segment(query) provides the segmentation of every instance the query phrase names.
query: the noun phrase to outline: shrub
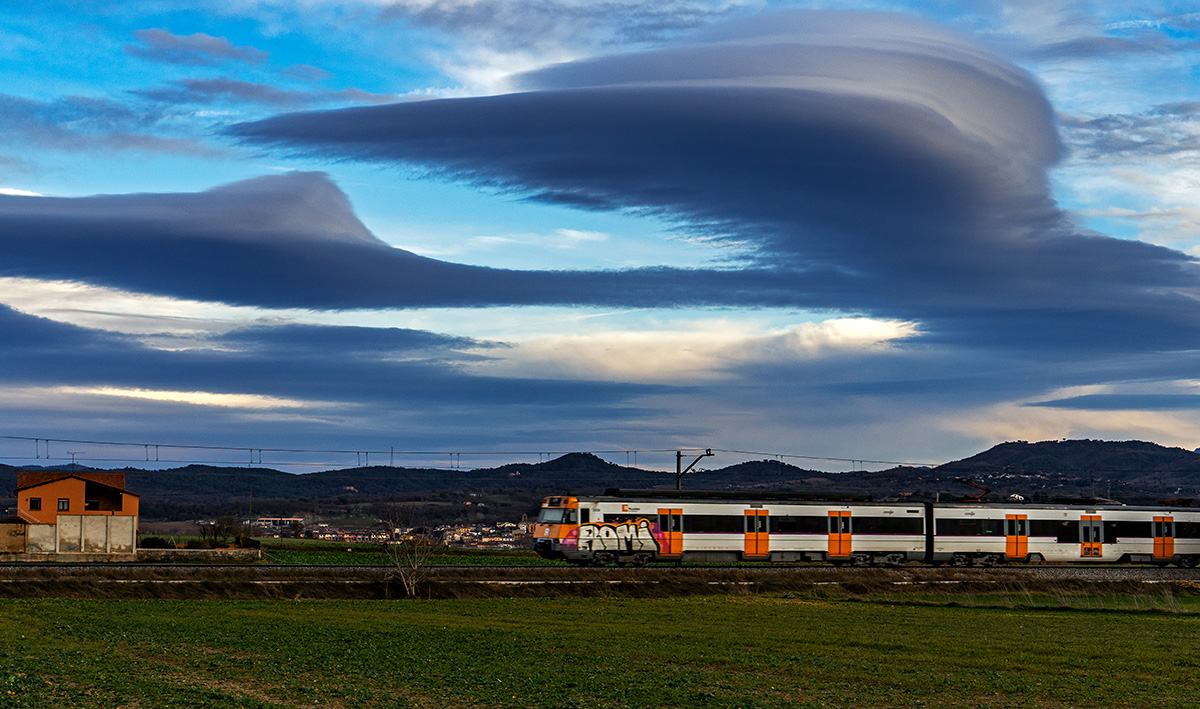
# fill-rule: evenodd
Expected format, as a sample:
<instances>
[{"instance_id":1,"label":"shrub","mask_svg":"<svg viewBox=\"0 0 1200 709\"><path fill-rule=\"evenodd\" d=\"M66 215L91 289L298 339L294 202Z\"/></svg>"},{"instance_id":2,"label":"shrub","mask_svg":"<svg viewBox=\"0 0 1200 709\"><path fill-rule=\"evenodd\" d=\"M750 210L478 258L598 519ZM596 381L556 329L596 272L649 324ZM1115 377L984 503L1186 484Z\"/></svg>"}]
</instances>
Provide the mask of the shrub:
<instances>
[{"instance_id":1,"label":"shrub","mask_svg":"<svg viewBox=\"0 0 1200 709\"><path fill-rule=\"evenodd\" d=\"M142 538L139 542L139 547L146 549L170 549L177 548L176 544L159 536L150 536Z\"/></svg>"}]
</instances>

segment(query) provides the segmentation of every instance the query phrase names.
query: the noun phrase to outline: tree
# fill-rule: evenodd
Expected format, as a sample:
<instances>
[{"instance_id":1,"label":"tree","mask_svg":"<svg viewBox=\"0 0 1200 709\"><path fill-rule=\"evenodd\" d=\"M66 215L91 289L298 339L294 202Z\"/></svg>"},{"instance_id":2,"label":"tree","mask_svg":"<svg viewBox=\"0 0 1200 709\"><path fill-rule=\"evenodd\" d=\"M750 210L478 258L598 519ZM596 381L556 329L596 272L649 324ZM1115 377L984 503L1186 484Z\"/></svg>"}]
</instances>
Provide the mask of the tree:
<instances>
[{"instance_id":1,"label":"tree","mask_svg":"<svg viewBox=\"0 0 1200 709\"><path fill-rule=\"evenodd\" d=\"M390 499L384 506L383 520L388 527L390 540L382 545L392 565L385 577L385 588L389 587L392 580L399 579L404 588L406 597L415 597L419 586L428 576L430 559L439 545L425 529L414 528L415 509L413 505L404 505Z\"/></svg>"},{"instance_id":2,"label":"tree","mask_svg":"<svg viewBox=\"0 0 1200 709\"><path fill-rule=\"evenodd\" d=\"M202 539L215 547L221 547L226 546L228 540L240 535L242 528L236 517L230 516L218 516L213 523L199 525L200 532Z\"/></svg>"}]
</instances>

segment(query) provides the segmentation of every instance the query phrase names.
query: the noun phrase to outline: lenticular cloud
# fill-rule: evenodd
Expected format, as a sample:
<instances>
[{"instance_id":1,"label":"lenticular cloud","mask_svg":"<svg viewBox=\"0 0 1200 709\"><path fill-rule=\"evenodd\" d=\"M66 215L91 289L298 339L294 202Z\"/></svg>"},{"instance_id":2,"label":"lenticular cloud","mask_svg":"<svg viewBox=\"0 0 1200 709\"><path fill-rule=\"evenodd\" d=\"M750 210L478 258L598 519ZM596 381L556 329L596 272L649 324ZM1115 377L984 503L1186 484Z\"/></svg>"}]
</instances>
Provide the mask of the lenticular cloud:
<instances>
[{"instance_id":1,"label":"lenticular cloud","mask_svg":"<svg viewBox=\"0 0 1200 709\"><path fill-rule=\"evenodd\" d=\"M1048 101L1027 73L941 29L891 14L774 13L716 27L701 35L660 48L557 65L513 78L513 93L282 115L228 129L243 142L321 156L405 165L534 199L592 209L617 209L658 218L720 244L736 245L737 266L718 270L649 269L575 272L515 271L461 265L426 258L380 243L355 217L347 199L326 176L307 172L247 181L192 195L121 195L72 200L0 196L0 274L76 279L138 291L271 307L347 308L548 304L774 306L826 309L921 323L926 340L1036 348L1200 348L1199 281L1195 261L1177 251L1081 231L1052 200L1045 173L1062 154Z\"/></svg>"},{"instance_id":2,"label":"lenticular cloud","mask_svg":"<svg viewBox=\"0 0 1200 709\"><path fill-rule=\"evenodd\" d=\"M586 209L620 209L653 214L712 239L750 249L745 263L768 277L730 289L730 283L691 276L690 291L697 300L834 308L932 323L931 331L1012 341L1036 330L1041 341L1111 340L1122 333L1146 335L1144 322L1156 322L1152 337L1165 345L1196 339L1176 329L1200 324L1194 299L1198 275L1193 260L1175 251L1079 231L1052 200L1045 171L1062 155L1050 105L1027 73L939 28L893 15L853 13L781 13L728 24L692 40L663 48L557 65L515 78L515 93L281 116L231 129L242 140L320 155L419 166L450 177ZM669 303L678 291L666 288L657 304Z\"/></svg>"}]
</instances>

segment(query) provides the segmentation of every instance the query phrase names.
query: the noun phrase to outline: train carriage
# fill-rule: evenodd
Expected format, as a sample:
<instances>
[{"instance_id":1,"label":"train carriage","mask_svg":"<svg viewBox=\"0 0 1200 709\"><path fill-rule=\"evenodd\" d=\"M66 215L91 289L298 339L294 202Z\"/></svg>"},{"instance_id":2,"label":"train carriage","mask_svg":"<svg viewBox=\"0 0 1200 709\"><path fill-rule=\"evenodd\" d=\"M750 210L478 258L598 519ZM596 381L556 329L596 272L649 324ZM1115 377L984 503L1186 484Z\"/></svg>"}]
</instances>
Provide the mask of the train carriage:
<instances>
[{"instance_id":1,"label":"train carriage","mask_svg":"<svg viewBox=\"0 0 1200 709\"><path fill-rule=\"evenodd\" d=\"M612 490L602 497L546 497L534 531L534 549L544 557L594 564L654 562L817 561L862 564L897 564L911 561L960 564L994 564L1008 562L1122 562L1194 565L1200 558L1200 511L1181 508L963 503L904 503L872 502L862 495L820 500L797 494Z\"/></svg>"},{"instance_id":2,"label":"train carriage","mask_svg":"<svg viewBox=\"0 0 1200 709\"><path fill-rule=\"evenodd\" d=\"M924 506L917 504L878 503L862 499L816 501L793 495L763 495L753 498L723 494L666 494L653 491L592 497L547 497L534 530L535 548L542 556L584 563L645 563L651 561L711 562L760 561L820 561L866 563L898 563L925 559L928 548Z\"/></svg>"},{"instance_id":3,"label":"train carriage","mask_svg":"<svg viewBox=\"0 0 1200 709\"><path fill-rule=\"evenodd\" d=\"M935 545L931 556L935 562L972 563L998 563L1006 561L1082 563L1095 562L1168 563L1192 567L1200 556L1200 510L1171 507L1050 505L938 504L932 506Z\"/></svg>"}]
</instances>

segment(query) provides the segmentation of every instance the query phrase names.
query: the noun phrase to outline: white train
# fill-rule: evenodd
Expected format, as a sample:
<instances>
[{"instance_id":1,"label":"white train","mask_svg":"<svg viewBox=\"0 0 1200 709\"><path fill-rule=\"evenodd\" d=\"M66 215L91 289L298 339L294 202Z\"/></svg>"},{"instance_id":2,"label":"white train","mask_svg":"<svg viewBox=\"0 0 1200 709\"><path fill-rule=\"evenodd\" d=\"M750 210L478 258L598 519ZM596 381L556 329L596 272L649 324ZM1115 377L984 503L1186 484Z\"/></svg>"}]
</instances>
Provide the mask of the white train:
<instances>
[{"instance_id":1,"label":"white train","mask_svg":"<svg viewBox=\"0 0 1200 709\"><path fill-rule=\"evenodd\" d=\"M875 502L852 497L819 501L785 493L748 493L609 490L605 496L546 497L534 530L534 550L542 556L584 564L642 564L654 561L705 562L767 561L772 562L816 561L859 564L896 564L910 562L992 565L1006 562L1137 563L1175 564L1190 567L1200 562L1200 508L1024 504Z\"/></svg>"}]
</instances>

